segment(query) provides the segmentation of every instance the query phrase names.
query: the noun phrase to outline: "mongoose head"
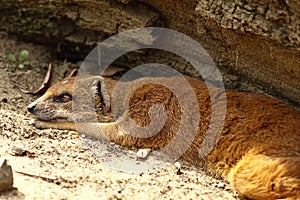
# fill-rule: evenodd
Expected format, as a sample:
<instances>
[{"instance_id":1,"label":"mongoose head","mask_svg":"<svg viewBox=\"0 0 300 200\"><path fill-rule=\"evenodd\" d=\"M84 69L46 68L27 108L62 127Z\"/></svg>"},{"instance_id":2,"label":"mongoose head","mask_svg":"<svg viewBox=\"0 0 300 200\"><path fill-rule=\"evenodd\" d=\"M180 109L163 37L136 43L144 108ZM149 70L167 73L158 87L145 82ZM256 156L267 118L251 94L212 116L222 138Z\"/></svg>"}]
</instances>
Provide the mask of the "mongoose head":
<instances>
[{"instance_id":1,"label":"mongoose head","mask_svg":"<svg viewBox=\"0 0 300 200\"><path fill-rule=\"evenodd\" d=\"M91 122L95 121L102 122L111 122L113 119L110 109L110 95L107 90L106 84L103 77L97 76L80 76L78 77L68 77L52 86L46 91L47 92L35 101L28 105L27 109L31 113L35 115L37 119L41 121L64 122L86 121Z\"/></svg>"}]
</instances>

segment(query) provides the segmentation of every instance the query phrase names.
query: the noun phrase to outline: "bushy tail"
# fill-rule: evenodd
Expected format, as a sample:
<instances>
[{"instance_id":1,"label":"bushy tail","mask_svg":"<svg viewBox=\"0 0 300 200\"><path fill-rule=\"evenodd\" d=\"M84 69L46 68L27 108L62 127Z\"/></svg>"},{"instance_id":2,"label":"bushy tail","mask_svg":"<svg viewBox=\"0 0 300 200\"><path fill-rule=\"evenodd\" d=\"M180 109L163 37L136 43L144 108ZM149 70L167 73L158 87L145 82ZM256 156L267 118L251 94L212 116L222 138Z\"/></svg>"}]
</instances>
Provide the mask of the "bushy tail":
<instances>
[{"instance_id":1,"label":"bushy tail","mask_svg":"<svg viewBox=\"0 0 300 200\"><path fill-rule=\"evenodd\" d=\"M276 157L268 156L257 154L246 154L237 164L230 172L229 177L229 181L233 187L241 196L253 199L300 199L300 157L295 156L291 157Z\"/></svg>"}]
</instances>

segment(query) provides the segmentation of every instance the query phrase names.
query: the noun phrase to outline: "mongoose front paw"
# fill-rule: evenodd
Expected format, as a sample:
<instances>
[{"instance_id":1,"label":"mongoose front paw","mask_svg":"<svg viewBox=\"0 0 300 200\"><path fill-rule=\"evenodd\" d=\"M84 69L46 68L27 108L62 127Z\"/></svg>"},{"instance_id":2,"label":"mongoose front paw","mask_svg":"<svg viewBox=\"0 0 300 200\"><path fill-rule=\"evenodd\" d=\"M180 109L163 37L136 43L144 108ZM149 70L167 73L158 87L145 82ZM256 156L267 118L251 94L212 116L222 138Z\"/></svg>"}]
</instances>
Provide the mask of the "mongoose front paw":
<instances>
[{"instance_id":1,"label":"mongoose front paw","mask_svg":"<svg viewBox=\"0 0 300 200\"><path fill-rule=\"evenodd\" d=\"M32 119L29 123L29 125L31 125L39 129L56 128L54 127L53 126L53 122L48 122L42 121L35 119L33 121Z\"/></svg>"},{"instance_id":2,"label":"mongoose front paw","mask_svg":"<svg viewBox=\"0 0 300 200\"><path fill-rule=\"evenodd\" d=\"M34 126L39 129L44 129L49 128L46 124L47 122L40 121L38 120L33 120L35 121L31 124Z\"/></svg>"},{"instance_id":3,"label":"mongoose front paw","mask_svg":"<svg viewBox=\"0 0 300 200\"><path fill-rule=\"evenodd\" d=\"M35 119L31 119L28 123L28 125L30 125L40 129L42 128L41 125L41 121Z\"/></svg>"}]
</instances>

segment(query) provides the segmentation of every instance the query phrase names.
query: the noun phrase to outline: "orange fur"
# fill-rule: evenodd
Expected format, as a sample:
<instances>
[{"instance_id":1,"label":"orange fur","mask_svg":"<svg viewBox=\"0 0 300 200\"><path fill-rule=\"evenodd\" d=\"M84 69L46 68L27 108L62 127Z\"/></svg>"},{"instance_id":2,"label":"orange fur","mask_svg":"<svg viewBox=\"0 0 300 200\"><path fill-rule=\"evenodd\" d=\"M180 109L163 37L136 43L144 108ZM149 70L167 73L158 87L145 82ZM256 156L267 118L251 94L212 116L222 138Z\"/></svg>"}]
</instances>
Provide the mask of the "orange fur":
<instances>
[{"instance_id":1,"label":"orange fur","mask_svg":"<svg viewBox=\"0 0 300 200\"><path fill-rule=\"evenodd\" d=\"M227 99L218 97L221 91L217 88L213 88L211 97L206 86L203 82L192 78L187 78L196 94L197 99L194 105L198 104L200 115L199 124L196 136L186 151L182 150L188 136L182 136L181 140L176 145L169 148L166 153L178 152L182 151L182 158L196 164L203 166L209 172L230 182L234 189L242 196L255 199L275 199L284 198L295 199L300 198L300 114L287 104L272 98L261 95L231 91L226 91ZM103 116L101 112L97 112L99 123L89 122L83 123L77 126L78 131L94 137L103 138L124 146L158 149L165 147L176 135L180 124L182 112L177 98L181 98L189 103L195 100L191 99L185 88L181 88L175 76L169 78L152 78L140 79L133 82L133 86L143 85L129 95L125 89L121 91L121 96L129 99L128 113L136 124L140 126L145 126L151 123L149 113L150 107L155 104L161 105L166 111L167 118L162 130L154 136L147 138L140 138L130 135L130 126L125 132L119 128L117 123L112 120L111 110ZM62 89L72 93L75 78L67 78L67 84L61 82L49 89L46 94L31 105L36 109L31 112L39 119L51 119L40 123L37 127L46 128L60 128L75 129L74 125L57 125L55 117L43 116L45 107L52 109L52 113L59 109L68 109L66 113L73 114L68 105L53 105L45 100L60 95ZM204 140L211 140L207 135L207 131L210 124L211 114L211 98L216 98L216 104L226 103L227 107L226 117L222 132L212 151L203 158L199 158L199 151L202 147ZM178 85L178 96L174 95L168 88L158 84L145 82L158 79L165 83ZM116 83L110 79L98 78L109 95L113 95L113 90ZM107 105L110 103L97 99L96 103L99 108ZM124 106L124 101L114 102L117 113L119 107ZM161 113L154 113L154 117L160 117ZM188 116L194 116L196 111L192 111ZM188 130L189 124L183 124L184 128ZM130 83L121 83L125 88ZM121 111L119 121L123 120ZM89 77L91 79L98 79Z\"/></svg>"}]
</instances>

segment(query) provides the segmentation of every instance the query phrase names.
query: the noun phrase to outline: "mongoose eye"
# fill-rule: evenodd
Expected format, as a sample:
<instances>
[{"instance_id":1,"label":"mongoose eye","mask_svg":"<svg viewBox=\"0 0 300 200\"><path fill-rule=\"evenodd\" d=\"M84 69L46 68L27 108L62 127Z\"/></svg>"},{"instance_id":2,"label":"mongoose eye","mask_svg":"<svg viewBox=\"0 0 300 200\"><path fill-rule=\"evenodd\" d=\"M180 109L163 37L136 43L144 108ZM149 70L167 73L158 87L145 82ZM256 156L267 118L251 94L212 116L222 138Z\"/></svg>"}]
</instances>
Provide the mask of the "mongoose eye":
<instances>
[{"instance_id":1,"label":"mongoose eye","mask_svg":"<svg viewBox=\"0 0 300 200\"><path fill-rule=\"evenodd\" d=\"M65 93L63 94L62 94L53 98L54 101L56 102L63 103L68 102L72 100L72 96L70 94L66 93Z\"/></svg>"}]
</instances>

